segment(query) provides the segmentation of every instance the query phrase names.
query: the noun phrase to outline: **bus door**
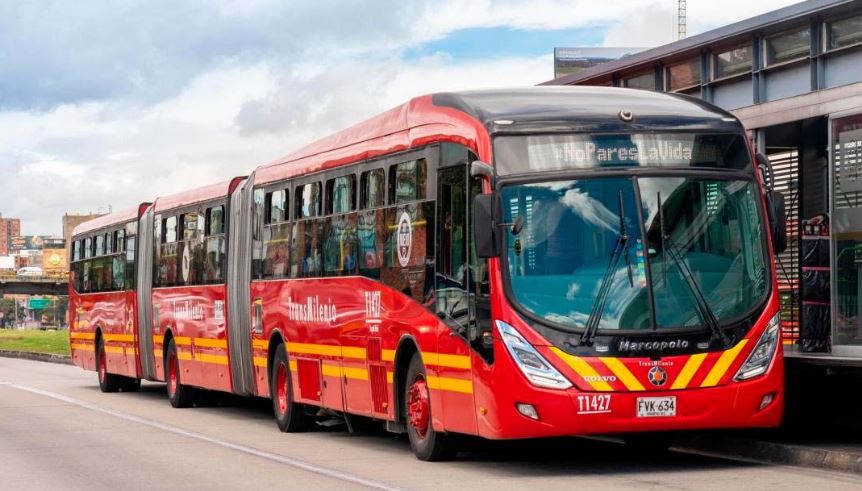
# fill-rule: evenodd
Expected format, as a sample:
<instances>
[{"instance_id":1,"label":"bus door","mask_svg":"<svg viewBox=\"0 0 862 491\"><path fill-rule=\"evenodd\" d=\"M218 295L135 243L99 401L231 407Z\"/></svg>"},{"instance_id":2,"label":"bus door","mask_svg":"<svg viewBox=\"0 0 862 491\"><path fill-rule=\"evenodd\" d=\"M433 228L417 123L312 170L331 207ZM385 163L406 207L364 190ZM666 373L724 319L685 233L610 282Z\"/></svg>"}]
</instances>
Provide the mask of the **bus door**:
<instances>
[{"instance_id":1,"label":"bus door","mask_svg":"<svg viewBox=\"0 0 862 491\"><path fill-rule=\"evenodd\" d=\"M467 154L465 149L462 159L457 159L452 166L440 168L437 175L436 256L436 272L434 280L436 295L436 315L449 329L440 331L437 344L437 353L423 353L423 360L428 370L436 370L436 381L428 380L432 389L436 387L444 409L443 417L447 431L477 432L477 425L473 399L472 354L468 341L472 312L470 285L473 274L468 245L470 235L469 214ZM441 165L447 165L448 149L444 149Z\"/></svg>"}]
</instances>

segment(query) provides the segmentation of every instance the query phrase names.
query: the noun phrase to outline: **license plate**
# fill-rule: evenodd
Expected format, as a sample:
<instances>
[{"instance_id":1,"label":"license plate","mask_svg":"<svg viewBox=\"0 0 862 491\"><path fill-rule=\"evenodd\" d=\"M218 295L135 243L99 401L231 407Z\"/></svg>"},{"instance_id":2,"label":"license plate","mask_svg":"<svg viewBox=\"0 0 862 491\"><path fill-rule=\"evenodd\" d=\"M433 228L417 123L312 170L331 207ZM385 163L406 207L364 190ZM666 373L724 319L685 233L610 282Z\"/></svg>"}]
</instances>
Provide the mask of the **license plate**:
<instances>
[{"instance_id":1,"label":"license plate","mask_svg":"<svg viewBox=\"0 0 862 491\"><path fill-rule=\"evenodd\" d=\"M676 415L676 396L670 396L668 397L643 397L637 398L637 417L641 418L656 417L670 417Z\"/></svg>"}]
</instances>

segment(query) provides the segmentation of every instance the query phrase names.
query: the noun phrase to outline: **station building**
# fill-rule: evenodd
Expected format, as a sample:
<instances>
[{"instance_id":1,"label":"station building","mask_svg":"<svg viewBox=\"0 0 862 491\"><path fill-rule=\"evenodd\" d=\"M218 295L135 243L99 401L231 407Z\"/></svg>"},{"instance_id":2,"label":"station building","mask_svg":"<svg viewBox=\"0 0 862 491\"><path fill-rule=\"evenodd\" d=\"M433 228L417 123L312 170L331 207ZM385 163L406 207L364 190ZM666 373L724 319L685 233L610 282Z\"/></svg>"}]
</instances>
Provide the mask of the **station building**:
<instances>
[{"instance_id":1,"label":"station building","mask_svg":"<svg viewBox=\"0 0 862 491\"><path fill-rule=\"evenodd\" d=\"M778 272L781 292L786 355L799 361L818 364L862 366L862 0L810 0L549 81L543 85L580 85L613 86L679 93L706 100L732 112L746 125L756 149L769 157L776 173L776 189L786 195L789 238L787 251L780 256Z\"/></svg>"}]
</instances>

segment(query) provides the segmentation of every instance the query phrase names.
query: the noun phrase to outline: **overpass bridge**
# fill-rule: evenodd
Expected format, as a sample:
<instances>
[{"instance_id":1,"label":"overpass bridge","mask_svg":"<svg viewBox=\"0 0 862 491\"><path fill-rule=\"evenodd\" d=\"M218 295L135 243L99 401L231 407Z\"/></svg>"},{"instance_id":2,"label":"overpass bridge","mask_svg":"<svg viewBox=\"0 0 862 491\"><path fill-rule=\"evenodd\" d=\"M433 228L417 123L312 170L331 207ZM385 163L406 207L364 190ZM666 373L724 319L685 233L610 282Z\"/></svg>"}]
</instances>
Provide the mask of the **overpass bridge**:
<instances>
[{"instance_id":1,"label":"overpass bridge","mask_svg":"<svg viewBox=\"0 0 862 491\"><path fill-rule=\"evenodd\" d=\"M56 273L48 273L37 276L18 276L13 272L8 273L0 273L0 295L9 294L34 295L68 295L68 272Z\"/></svg>"}]
</instances>

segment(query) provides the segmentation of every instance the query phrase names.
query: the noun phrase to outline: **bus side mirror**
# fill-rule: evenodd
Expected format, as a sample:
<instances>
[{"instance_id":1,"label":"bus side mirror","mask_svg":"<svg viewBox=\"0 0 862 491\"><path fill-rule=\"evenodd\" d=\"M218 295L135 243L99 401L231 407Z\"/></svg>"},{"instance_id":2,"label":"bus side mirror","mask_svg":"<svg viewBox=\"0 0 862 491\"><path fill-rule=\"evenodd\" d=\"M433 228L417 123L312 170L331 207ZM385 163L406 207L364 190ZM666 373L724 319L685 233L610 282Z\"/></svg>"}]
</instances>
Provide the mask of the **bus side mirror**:
<instances>
[{"instance_id":1,"label":"bus side mirror","mask_svg":"<svg viewBox=\"0 0 862 491\"><path fill-rule=\"evenodd\" d=\"M474 197L473 205L474 213L473 218L475 242L477 256L481 258L487 258L498 257L500 253L494 216L494 207L495 195L493 194L479 194Z\"/></svg>"},{"instance_id":2,"label":"bus side mirror","mask_svg":"<svg viewBox=\"0 0 862 491\"><path fill-rule=\"evenodd\" d=\"M773 251L776 255L784 252L787 246L787 234L786 217L785 200L783 195L776 191L772 190L766 193L767 204L771 236L772 236Z\"/></svg>"}]
</instances>

